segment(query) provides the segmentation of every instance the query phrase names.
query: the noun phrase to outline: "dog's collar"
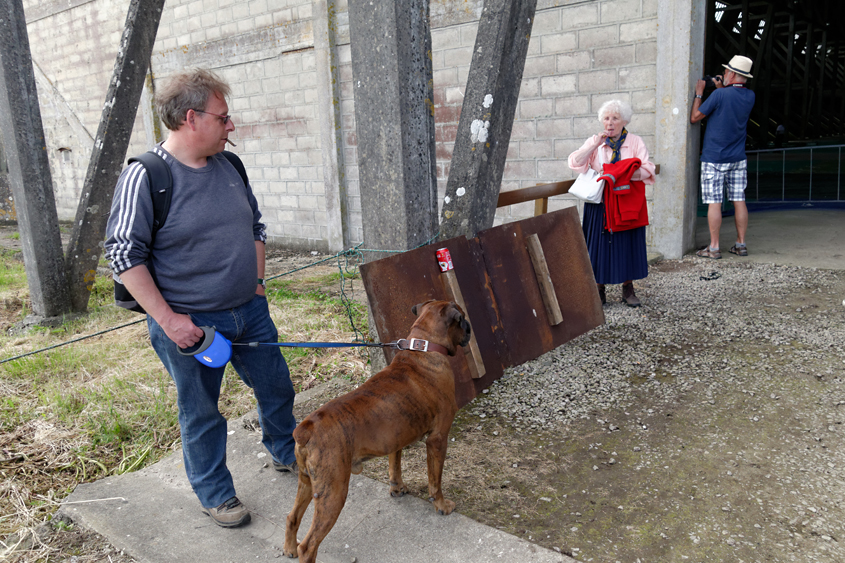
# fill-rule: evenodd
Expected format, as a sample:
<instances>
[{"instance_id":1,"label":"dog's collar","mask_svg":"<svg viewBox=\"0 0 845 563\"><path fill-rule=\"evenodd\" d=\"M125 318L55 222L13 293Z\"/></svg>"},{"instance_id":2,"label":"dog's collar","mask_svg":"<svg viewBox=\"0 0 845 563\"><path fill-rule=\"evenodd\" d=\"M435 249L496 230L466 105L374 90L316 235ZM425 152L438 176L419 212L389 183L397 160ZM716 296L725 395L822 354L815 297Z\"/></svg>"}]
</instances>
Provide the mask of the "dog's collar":
<instances>
[{"instance_id":1,"label":"dog's collar","mask_svg":"<svg viewBox=\"0 0 845 563\"><path fill-rule=\"evenodd\" d=\"M401 339L396 342L398 350L406 350L426 352L438 352L444 355L449 356L449 351L444 346L421 339L415 338L409 339Z\"/></svg>"}]
</instances>

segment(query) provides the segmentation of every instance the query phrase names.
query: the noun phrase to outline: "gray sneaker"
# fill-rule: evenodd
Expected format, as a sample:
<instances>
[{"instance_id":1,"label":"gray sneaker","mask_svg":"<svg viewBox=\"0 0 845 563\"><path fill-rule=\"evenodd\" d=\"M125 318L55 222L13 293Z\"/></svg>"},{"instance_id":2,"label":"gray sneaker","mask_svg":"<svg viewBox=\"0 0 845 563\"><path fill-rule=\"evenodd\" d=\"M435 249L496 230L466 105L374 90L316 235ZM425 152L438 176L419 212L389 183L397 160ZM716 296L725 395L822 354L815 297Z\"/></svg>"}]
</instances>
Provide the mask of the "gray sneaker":
<instances>
[{"instance_id":1,"label":"gray sneaker","mask_svg":"<svg viewBox=\"0 0 845 563\"><path fill-rule=\"evenodd\" d=\"M240 526L250 522L251 516L249 512L240 502L237 497L232 497L217 507L215 508L204 508L203 511L213 519L215 523L222 527L231 528Z\"/></svg>"},{"instance_id":2,"label":"gray sneaker","mask_svg":"<svg viewBox=\"0 0 845 563\"><path fill-rule=\"evenodd\" d=\"M296 460L289 464L283 464L274 460L273 461L273 466L276 471L283 472L289 472L294 474L298 474L298 466Z\"/></svg>"}]
</instances>

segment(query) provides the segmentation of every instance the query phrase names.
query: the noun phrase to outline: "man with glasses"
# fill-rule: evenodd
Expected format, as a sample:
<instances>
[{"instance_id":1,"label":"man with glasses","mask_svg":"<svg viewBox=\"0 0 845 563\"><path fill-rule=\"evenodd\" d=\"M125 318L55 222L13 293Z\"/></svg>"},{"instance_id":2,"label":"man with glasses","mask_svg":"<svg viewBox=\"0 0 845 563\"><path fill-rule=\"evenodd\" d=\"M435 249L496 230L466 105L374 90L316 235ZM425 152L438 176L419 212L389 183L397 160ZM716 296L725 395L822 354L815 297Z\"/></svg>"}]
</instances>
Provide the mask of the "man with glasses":
<instances>
[{"instance_id":1,"label":"man with glasses","mask_svg":"<svg viewBox=\"0 0 845 563\"><path fill-rule=\"evenodd\" d=\"M118 180L107 229L106 249L112 269L146 312L151 343L176 385L184 464L190 482L206 514L222 527L237 527L250 521L250 513L238 500L226 461L227 423L217 407L225 367L211 368L176 350L197 347L204 333L199 326L210 326L233 342L276 342L279 336L269 313L264 287L265 229L252 189L222 152L235 127L228 112L229 85L209 71L199 70L175 75L156 93L156 105L162 120L169 131L168 139L153 149L169 167L173 177L172 198L165 224L153 234L153 207L148 172L139 162L128 165ZM272 456L275 470L297 474L292 433L296 425L292 410L295 393L285 361L278 347L240 347L230 360L234 368L256 397L264 444Z\"/></svg>"}]
</instances>

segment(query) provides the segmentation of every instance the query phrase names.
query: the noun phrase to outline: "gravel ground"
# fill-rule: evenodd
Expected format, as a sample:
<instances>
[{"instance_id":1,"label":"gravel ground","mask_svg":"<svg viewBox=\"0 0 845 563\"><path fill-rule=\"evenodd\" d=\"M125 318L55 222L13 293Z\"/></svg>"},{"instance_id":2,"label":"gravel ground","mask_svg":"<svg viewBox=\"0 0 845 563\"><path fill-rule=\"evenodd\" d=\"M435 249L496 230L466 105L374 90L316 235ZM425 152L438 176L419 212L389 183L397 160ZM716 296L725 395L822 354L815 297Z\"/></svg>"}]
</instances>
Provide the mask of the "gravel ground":
<instances>
[{"instance_id":1,"label":"gravel ground","mask_svg":"<svg viewBox=\"0 0 845 563\"><path fill-rule=\"evenodd\" d=\"M646 279L635 284L645 306L634 310L619 303L620 286L609 288L605 325L531 362L511 370L468 407L449 457L460 457L463 442L475 441L479 433L494 441L511 442L512 467L526 465L537 470L505 475L519 492L518 504L506 507L466 499L459 511L525 536L588 561L845 561L845 499L843 420L845 416L845 272L689 258L657 264ZM533 459L527 450L528 440L533 444Z\"/></svg>"},{"instance_id":2,"label":"gravel ground","mask_svg":"<svg viewBox=\"0 0 845 563\"><path fill-rule=\"evenodd\" d=\"M841 352L845 334L845 295L837 284L845 278L842 272L761 265L705 263L711 268L701 268L701 259L688 258L681 262L663 262L647 279L637 283L638 294L648 297L645 308L633 309L614 303L605 307L606 325L529 363L509 371L502 380L491 388L489 399L475 408L482 413L494 405L497 411L533 428L548 428L586 416L593 410L629 405L631 389L636 386L668 401L706 380L711 394L735 383L749 365L789 367L803 373L802 364L808 360L818 361L818 353L831 352L820 375L845 375ZM725 356L725 346L733 350L738 344L749 346L741 358ZM808 295L817 294L827 304L806 303Z\"/></svg>"}]
</instances>

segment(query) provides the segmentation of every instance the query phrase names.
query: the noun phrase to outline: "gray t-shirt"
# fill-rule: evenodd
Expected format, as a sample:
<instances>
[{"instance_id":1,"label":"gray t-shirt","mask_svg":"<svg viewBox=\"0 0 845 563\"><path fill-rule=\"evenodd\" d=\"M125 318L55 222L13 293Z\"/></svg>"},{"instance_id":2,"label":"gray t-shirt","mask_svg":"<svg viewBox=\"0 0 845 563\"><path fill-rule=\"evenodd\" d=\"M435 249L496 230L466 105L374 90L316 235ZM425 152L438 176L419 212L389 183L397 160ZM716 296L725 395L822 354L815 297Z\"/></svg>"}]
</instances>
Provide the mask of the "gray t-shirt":
<instances>
[{"instance_id":1,"label":"gray t-shirt","mask_svg":"<svg viewBox=\"0 0 845 563\"><path fill-rule=\"evenodd\" d=\"M183 165L159 145L154 151L165 159L173 175L172 200L164 226L156 234L154 244L150 249L153 215L153 209L148 177L141 163L134 163L125 168L118 181L107 226L106 254L116 275L146 262L163 297L176 313L219 311L239 306L254 298L257 284L257 262L255 241L266 241L265 229L256 200L249 186L245 186L238 171L220 154L209 157L206 167L196 169Z\"/></svg>"}]
</instances>

